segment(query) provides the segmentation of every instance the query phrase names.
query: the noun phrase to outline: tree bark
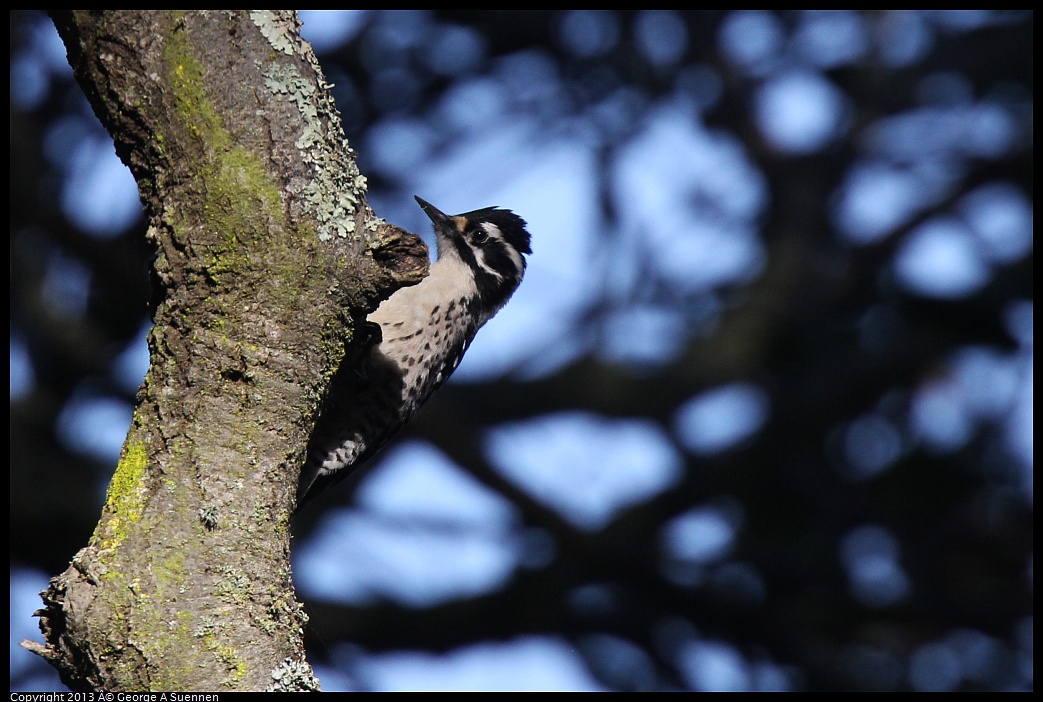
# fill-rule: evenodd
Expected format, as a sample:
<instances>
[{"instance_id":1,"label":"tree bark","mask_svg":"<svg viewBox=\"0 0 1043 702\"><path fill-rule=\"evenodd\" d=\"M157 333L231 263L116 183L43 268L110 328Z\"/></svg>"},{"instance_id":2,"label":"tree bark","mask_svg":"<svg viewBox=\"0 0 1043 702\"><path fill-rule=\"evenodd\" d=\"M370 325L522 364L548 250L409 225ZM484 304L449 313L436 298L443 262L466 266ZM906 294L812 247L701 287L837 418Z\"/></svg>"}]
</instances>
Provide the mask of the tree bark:
<instances>
[{"instance_id":1,"label":"tree bark","mask_svg":"<svg viewBox=\"0 0 1043 702\"><path fill-rule=\"evenodd\" d=\"M293 593L289 559L290 523L299 468L314 418L335 368L351 360L356 326L384 297L426 275L427 251L420 239L377 218L366 203L365 178L359 173L322 73L292 11L64 11L52 13L78 80L138 183L155 251L156 306L149 341L151 362L99 523L89 543L46 591L40 616L46 644L26 644L52 662L72 690L210 690L317 689L303 653L302 628L307 618Z\"/></svg>"}]
</instances>

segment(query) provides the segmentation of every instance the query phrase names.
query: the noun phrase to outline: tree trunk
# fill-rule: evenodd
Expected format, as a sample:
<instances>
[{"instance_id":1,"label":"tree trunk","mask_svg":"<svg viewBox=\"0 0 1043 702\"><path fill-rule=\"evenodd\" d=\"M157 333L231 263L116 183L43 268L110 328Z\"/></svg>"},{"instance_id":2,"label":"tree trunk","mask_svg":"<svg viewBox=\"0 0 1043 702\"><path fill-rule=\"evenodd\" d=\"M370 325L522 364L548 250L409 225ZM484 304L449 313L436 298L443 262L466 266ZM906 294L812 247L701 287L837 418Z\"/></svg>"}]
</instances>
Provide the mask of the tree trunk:
<instances>
[{"instance_id":1,"label":"tree trunk","mask_svg":"<svg viewBox=\"0 0 1043 702\"><path fill-rule=\"evenodd\" d=\"M312 50L300 37L296 13L260 11L65 11L52 14L79 82L138 183L156 253L153 269L157 301L150 341L151 363L97 529L66 571L52 580L40 617L47 645L27 644L52 662L73 690L245 690L317 688L303 654L302 627L307 618L293 594L289 560L290 522L299 467L316 412L335 369L351 355L356 324L395 288L420 281L427 269L426 248L418 238L378 219L366 204L365 187Z\"/></svg>"}]
</instances>

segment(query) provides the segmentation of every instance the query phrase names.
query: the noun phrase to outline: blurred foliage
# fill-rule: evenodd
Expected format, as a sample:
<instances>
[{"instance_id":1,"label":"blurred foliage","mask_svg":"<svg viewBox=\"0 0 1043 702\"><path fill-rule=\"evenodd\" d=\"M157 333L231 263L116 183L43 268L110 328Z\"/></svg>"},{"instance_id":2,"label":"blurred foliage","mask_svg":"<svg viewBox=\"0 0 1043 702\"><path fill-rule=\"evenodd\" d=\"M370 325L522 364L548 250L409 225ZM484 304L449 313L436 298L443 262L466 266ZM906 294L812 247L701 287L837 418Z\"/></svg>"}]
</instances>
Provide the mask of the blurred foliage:
<instances>
[{"instance_id":1,"label":"blurred foliage","mask_svg":"<svg viewBox=\"0 0 1043 702\"><path fill-rule=\"evenodd\" d=\"M539 122L544 135L582 140L598 156L599 260L625 256L620 225L632 204L612 181L613 165L661 102L680 98L700 123L740 144L769 196L756 225L765 263L750 279L683 292L649 262L640 263L639 285L620 297L607 281L568 335L590 341L582 357L547 375L446 386L437 412L425 412L406 433L426 439L518 507L526 529L550 539L553 555L491 592L425 608L307 602L316 634L314 661L348 668L339 641L371 651L448 649L535 633L561 637L578 651L599 683L613 689L699 688L689 660L708 642L729 645L746 667L745 687L801 689L1032 689L1032 502L1029 458L1010 449L1011 404L974 416L966 437L952 444L927 441L916 429L915 414L929 389L952 382L954 364L971 349L1009 359L1026 350L1016 321L1032 314L1032 249L993 261L986 281L961 295L923 295L903 283L895 261L918 229L940 217L960 217L961 202L984 185L1001 183L1032 203L1033 14L1028 12L832 13L437 11L419 14L367 13L345 40L318 47L375 202L408 199L410 182L367 147L390 122L427 124L425 148L433 162L467 133L444 120L446 97L480 84L497 85L504 112ZM57 573L90 535L111 465L69 445L57 427L63 410L83 395L132 403L133 390L118 381L114 363L147 320L149 256L141 222L101 238L80 230L58 206L67 176L51 143L73 119L85 139L101 132L72 79L52 71L39 99L11 107L11 335L32 366L33 384L11 401L11 563ZM683 478L653 498L619 512L600 530L582 531L495 471L473 438L507 422L573 409L654 420L686 455ZM687 451L671 425L684 402L706 390L741 380L765 392L772 411L759 431L723 451ZM766 88L793 71L828 81L843 113L836 132L805 148L772 137ZM904 214L885 213L886 231L863 239L844 230L840 213L859 169L882 164L939 186ZM673 359L643 364L614 360L599 346L614 312L639 302L676 310L686 329ZM729 516L736 535L725 553L699 559L664 547L664 532L698 508ZM903 126L956 105L981 107L1005 120L1004 143L989 148L941 117L903 137ZM80 270L86 286L83 308L70 312L48 297L55 267ZM24 57L46 16L18 11L11 14L11 65ZM716 215L704 192L692 190L693 208ZM304 514L297 538L306 538L319 514ZM552 255L553 241L542 241L534 255Z\"/></svg>"}]
</instances>

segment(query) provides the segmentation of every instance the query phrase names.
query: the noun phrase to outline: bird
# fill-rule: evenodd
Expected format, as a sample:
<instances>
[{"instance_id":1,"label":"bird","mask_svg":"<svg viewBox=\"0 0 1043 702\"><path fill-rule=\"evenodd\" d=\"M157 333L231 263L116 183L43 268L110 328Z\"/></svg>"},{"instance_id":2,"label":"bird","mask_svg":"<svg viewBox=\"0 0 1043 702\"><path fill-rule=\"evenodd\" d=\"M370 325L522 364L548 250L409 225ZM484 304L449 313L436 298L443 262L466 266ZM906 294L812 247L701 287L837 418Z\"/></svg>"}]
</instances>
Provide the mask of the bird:
<instances>
[{"instance_id":1,"label":"bird","mask_svg":"<svg viewBox=\"0 0 1043 702\"><path fill-rule=\"evenodd\" d=\"M367 328L375 340L361 363L349 358L336 372L309 443L297 493L297 509L365 464L412 418L458 366L479 329L505 305L521 283L532 241L525 221L512 211L493 206L450 216L416 195L415 199L434 227L437 257L426 277L416 285L399 289L367 317Z\"/></svg>"}]
</instances>

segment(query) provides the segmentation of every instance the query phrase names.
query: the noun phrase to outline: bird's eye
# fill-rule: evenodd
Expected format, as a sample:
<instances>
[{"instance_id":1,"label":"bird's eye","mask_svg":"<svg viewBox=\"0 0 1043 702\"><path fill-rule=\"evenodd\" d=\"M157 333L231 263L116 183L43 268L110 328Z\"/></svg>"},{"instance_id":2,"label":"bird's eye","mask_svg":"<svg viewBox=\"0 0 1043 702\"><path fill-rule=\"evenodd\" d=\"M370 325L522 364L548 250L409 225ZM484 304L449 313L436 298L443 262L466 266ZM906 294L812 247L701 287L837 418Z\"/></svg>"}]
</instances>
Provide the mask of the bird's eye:
<instances>
[{"instance_id":1,"label":"bird's eye","mask_svg":"<svg viewBox=\"0 0 1043 702\"><path fill-rule=\"evenodd\" d=\"M489 238L489 236L483 229L477 228L472 231L470 237L473 244L477 245L481 245L485 243Z\"/></svg>"}]
</instances>

